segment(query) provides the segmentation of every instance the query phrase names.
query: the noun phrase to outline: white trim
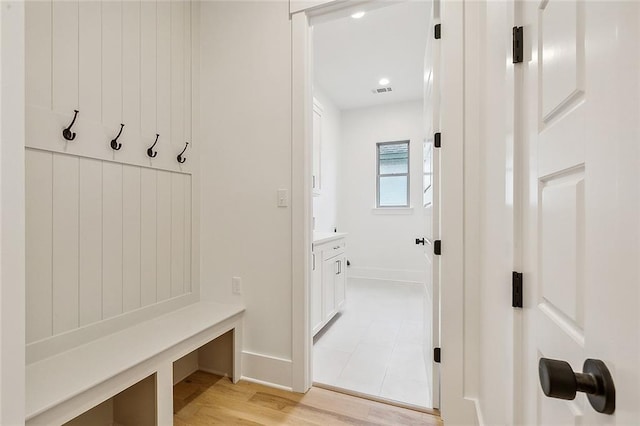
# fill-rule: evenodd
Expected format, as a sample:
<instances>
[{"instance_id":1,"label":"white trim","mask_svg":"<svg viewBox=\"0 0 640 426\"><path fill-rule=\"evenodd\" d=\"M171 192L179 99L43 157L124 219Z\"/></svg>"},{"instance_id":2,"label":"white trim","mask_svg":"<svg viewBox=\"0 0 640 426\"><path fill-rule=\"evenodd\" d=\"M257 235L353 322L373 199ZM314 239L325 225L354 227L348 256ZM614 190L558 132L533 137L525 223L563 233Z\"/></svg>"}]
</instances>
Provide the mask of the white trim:
<instances>
[{"instance_id":1,"label":"white trim","mask_svg":"<svg viewBox=\"0 0 640 426\"><path fill-rule=\"evenodd\" d=\"M290 360L263 354L260 354L247 351L242 351L242 379L270 386L288 390L292 390L292 386L288 386L292 383L292 361Z\"/></svg>"},{"instance_id":2,"label":"white trim","mask_svg":"<svg viewBox=\"0 0 640 426\"><path fill-rule=\"evenodd\" d=\"M207 373L223 377L231 378L228 372L218 370L205 367L198 365L198 366L195 371L194 371L190 374L192 374L197 371L201 371ZM243 375L242 377L241 375L240 379L244 379ZM176 381L174 377L174 382ZM188 377L187 375L185 378Z\"/></svg>"},{"instance_id":3,"label":"white trim","mask_svg":"<svg viewBox=\"0 0 640 426\"><path fill-rule=\"evenodd\" d=\"M307 10L330 3L337 3L337 0L290 0L290 14L292 14L303 11Z\"/></svg>"},{"instance_id":4,"label":"white trim","mask_svg":"<svg viewBox=\"0 0 640 426\"><path fill-rule=\"evenodd\" d=\"M297 13L291 17L292 51L292 76L292 119L291 196L292 300L292 357L291 376L288 382L296 392L305 392L311 387L312 367L311 359L312 345L312 338L310 320L310 299L312 232L312 195L311 185L312 163L311 153L312 147L312 88L310 78L310 66L311 38L309 32L309 21L306 13Z\"/></svg>"},{"instance_id":5,"label":"white trim","mask_svg":"<svg viewBox=\"0 0 640 426\"><path fill-rule=\"evenodd\" d=\"M476 424L479 426L485 426L486 424L484 420L484 417L482 413L480 401L476 399L473 400L475 407L477 416L477 420Z\"/></svg>"},{"instance_id":6,"label":"white trim","mask_svg":"<svg viewBox=\"0 0 640 426\"><path fill-rule=\"evenodd\" d=\"M473 424L476 418L475 407L465 388L465 359L469 354L470 348L465 347L465 274L464 239L465 235L464 220L464 149L465 139L464 122L465 89L464 84L465 60L464 53L464 29L465 1L442 1L441 6L442 37L439 41L441 48L441 66L443 70L441 82L441 130L446 136L446 148L440 151L441 182L440 191L440 235L444 249L440 261L440 319L442 358L440 366L441 386L441 415L445 424Z\"/></svg>"},{"instance_id":7,"label":"white trim","mask_svg":"<svg viewBox=\"0 0 640 426\"><path fill-rule=\"evenodd\" d=\"M252 378L243 376L240 379L249 382L254 383L265 386L286 391L291 392L293 391L291 387L278 385L273 383L267 382Z\"/></svg>"},{"instance_id":8,"label":"white trim","mask_svg":"<svg viewBox=\"0 0 640 426\"><path fill-rule=\"evenodd\" d=\"M24 424L25 402L25 247L25 105L25 5L24 1L2 1L0 7L0 210L0 330L0 425Z\"/></svg>"},{"instance_id":9,"label":"white trim","mask_svg":"<svg viewBox=\"0 0 640 426\"><path fill-rule=\"evenodd\" d=\"M390 281L398 283L411 284L416 284L425 285L425 271L417 270L388 269L382 268L358 267L350 266L348 270L348 278Z\"/></svg>"},{"instance_id":10,"label":"white trim","mask_svg":"<svg viewBox=\"0 0 640 426\"><path fill-rule=\"evenodd\" d=\"M372 214L381 215L411 215L415 212L413 207L373 207L372 210Z\"/></svg>"}]
</instances>

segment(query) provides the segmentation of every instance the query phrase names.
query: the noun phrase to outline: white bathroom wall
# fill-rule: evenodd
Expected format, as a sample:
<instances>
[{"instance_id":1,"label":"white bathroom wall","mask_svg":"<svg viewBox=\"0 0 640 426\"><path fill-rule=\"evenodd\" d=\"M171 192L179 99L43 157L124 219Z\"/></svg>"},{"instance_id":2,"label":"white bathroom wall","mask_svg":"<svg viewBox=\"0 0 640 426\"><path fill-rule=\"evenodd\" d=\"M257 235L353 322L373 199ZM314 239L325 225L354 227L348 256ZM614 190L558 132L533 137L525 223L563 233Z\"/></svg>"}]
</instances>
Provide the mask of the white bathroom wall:
<instances>
[{"instance_id":1,"label":"white bathroom wall","mask_svg":"<svg viewBox=\"0 0 640 426\"><path fill-rule=\"evenodd\" d=\"M191 258L198 253L197 222L192 220L193 206L197 199L198 148L192 139L192 96L194 89L193 61L197 58L196 26L192 26L192 14L197 15L196 6L184 1L128 1L88 2L77 0L27 2L26 7L26 320L27 362L32 362L117 329L197 300L199 285L192 282L196 265ZM80 112L71 129L77 136L69 142L61 131L71 123L76 109ZM109 146L123 123L125 127L117 142L122 144L118 151ZM177 162L177 156L189 141L185 164ZM160 135L154 150L158 156L150 158L146 150L156 141L156 134Z\"/></svg>"},{"instance_id":2,"label":"white bathroom wall","mask_svg":"<svg viewBox=\"0 0 640 426\"><path fill-rule=\"evenodd\" d=\"M291 207L278 207L277 189L291 190L291 26L288 3L282 1L222 2L203 2L201 6L201 93L202 141L201 260L202 298L221 302L243 300L246 306L244 321L242 368L244 376L288 387L292 386L292 250L292 220ZM240 277L242 281L242 295L232 295L231 277Z\"/></svg>"},{"instance_id":3,"label":"white bathroom wall","mask_svg":"<svg viewBox=\"0 0 640 426\"><path fill-rule=\"evenodd\" d=\"M337 209L338 171L340 147L341 117L341 112L325 94L320 87L314 86L314 97L322 106L321 147L320 163L321 169L320 177L321 181L321 186L319 194L313 196L313 216L315 220L314 231L333 232L337 224Z\"/></svg>"},{"instance_id":4,"label":"white bathroom wall","mask_svg":"<svg viewBox=\"0 0 640 426\"><path fill-rule=\"evenodd\" d=\"M422 147L425 136L422 101L416 101L343 111L341 121L338 214L338 230L348 233L348 257L350 261L349 276L400 281L425 282L425 263L422 246L415 245L415 238L424 236L424 219L422 205ZM410 140L410 209L376 209L376 142Z\"/></svg>"}]
</instances>

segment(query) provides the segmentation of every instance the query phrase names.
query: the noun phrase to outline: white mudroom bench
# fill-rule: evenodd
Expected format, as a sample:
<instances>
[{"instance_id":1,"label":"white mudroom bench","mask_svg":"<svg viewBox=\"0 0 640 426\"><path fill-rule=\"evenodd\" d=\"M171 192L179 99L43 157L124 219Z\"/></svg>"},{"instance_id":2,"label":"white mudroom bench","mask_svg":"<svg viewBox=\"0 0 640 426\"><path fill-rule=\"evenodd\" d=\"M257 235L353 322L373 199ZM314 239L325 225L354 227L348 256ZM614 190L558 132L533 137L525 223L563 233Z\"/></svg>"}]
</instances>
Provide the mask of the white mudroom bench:
<instances>
[{"instance_id":1,"label":"white mudroom bench","mask_svg":"<svg viewBox=\"0 0 640 426\"><path fill-rule=\"evenodd\" d=\"M231 331L233 337L229 356L232 360L232 380L237 383L241 375L241 353L243 305L199 302L143 322L50 357L26 365L26 425L51 425L62 424L89 413L104 404L104 409L116 414L115 424L148 424L171 425L173 421L173 363Z\"/></svg>"}]
</instances>

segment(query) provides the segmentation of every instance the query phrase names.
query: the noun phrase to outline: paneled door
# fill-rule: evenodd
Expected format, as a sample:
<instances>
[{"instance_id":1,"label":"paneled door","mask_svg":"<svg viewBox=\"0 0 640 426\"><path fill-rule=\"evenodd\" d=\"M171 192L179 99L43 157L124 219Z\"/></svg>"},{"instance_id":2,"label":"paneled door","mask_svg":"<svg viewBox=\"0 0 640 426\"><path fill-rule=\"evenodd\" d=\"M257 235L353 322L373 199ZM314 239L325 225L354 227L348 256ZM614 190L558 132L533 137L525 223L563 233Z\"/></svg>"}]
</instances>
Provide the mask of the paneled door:
<instances>
[{"instance_id":1,"label":"paneled door","mask_svg":"<svg viewBox=\"0 0 640 426\"><path fill-rule=\"evenodd\" d=\"M640 424L640 332L639 227L640 65L640 2L544 0L521 2L525 45L521 92L516 98L522 126L524 225L524 377L524 423L543 425L621 425ZM539 364L541 358L567 361L575 372L582 372L585 359L601 360L609 370L615 385L615 411L611 414L598 413L581 391L574 400L546 397L540 385ZM563 374L550 374L552 383Z\"/></svg>"}]
</instances>

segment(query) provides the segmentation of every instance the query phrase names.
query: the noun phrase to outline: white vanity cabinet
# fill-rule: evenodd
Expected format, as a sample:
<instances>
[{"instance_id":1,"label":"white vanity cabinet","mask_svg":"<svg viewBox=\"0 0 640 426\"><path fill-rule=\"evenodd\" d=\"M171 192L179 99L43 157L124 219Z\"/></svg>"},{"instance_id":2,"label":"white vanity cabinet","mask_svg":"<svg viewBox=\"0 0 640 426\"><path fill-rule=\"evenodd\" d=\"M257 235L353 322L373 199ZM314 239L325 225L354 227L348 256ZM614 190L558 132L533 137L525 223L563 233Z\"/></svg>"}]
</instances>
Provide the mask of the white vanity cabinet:
<instances>
[{"instance_id":1,"label":"white vanity cabinet","mask_svg":"<svg viewBox=\"0 0 640 426\"><path fill-rule=\"evenodd\" d=\"M311 315L312 327L314 335L325 326L342 307L345 301L346 295L346 233L314 233L314 240L312 256Z\"/></svg>"}]
</instances>

